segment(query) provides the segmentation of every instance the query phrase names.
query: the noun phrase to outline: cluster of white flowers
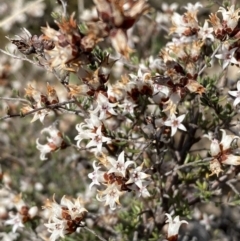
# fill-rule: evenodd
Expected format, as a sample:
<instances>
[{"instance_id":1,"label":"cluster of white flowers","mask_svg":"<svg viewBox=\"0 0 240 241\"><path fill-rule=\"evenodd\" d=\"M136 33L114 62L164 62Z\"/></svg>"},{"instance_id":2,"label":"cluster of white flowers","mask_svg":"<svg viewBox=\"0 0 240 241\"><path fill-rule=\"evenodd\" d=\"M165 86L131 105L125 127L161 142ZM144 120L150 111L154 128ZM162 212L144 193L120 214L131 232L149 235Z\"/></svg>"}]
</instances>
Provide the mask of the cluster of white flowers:
<instances>
[{"instance_id":1,"label":"cluster of white flowers","mask_svg":"<svg viewBox=\"0 0 240 241\"><path fill-rule=\"evenodd\" d=\"M3 172L1 166L0 167L0 181L2 181L1 187L0 190L0 225L5 226L3 225L8 225L12 226L12 230L13 231L8 234L0 233L0 238L2 235L3 239L3 240L11 237L13 241L14 240L16 239L18 235L15 235L16 231L26 226L23 224L35 218L38 213L38 209L37 206L35 206L29 207L24 201L21 194L17 195L13 193L15 192L11 189L11 184L12 182L11 178L8 174Z\"/></svg>"},{"instance_id":2,"label":"cluster of white flowers","mask_svg":"<svg viewBox=\"0 0 240 241\"><path fill-rule=\"evenodd\" d=\"M50 240L51 241L55 241L60 237L64 238L65 234L69 234L74 232L79 228L84 226L84 224L83 220L87 211L84 207L83 207L81 198L73 199L68 198L65 196L63 196L59 205L55 200L53 196L53 201L48 200L43 208L45 208L49 210L49 218L48 222L44 225L49 229L47 230L51 233Z\"/></svg>"},{"instance_id":3,"label":"cluster of white flowers","mask_svg":"<svg viewBox=\"0 0 240 241\"><path fill-rule=\"evenodd\" d=\"M14 234L17 230L17 229L25 227L24 223L31 220L37 215L38 211L37 205L30 208L28 206L23 200L20 193L20 195L15 196L13 200L12 201L14 204L15 208L17 212L9 212L8 214L10 218L6 222L5 220L5 225L11 225L12 227L12 231Z\"/></svg>"},{"instance_id":4,"label":"cluster of white flowers","mask_svg":"<svg viewBox=\"0 0 240 241\"><path fill-rule=\"evenodd\" d=\"M146 187L150 182L144 179L149 179L150 175L142 172L143 164L140 166L136 166L136 163L133 161L125 161L124 151L119 154L117 161L115 158L108 156L102 156L98 157L99 161L99 165L95 164L98 162L94 161L93 165L94 171L87 176L92 179L92 183L90 185L90 190L93 185L106 186L106 189L102 191L98 191L97 200L105 202L105 205L109 205L112 210L116 209L117 205L116 204L120 205L119 198L121 195L127 191L134 191L140 196L147 197L151 196ZM106 170L100 170L104 168Z\"/></svg>"}]
</instances>

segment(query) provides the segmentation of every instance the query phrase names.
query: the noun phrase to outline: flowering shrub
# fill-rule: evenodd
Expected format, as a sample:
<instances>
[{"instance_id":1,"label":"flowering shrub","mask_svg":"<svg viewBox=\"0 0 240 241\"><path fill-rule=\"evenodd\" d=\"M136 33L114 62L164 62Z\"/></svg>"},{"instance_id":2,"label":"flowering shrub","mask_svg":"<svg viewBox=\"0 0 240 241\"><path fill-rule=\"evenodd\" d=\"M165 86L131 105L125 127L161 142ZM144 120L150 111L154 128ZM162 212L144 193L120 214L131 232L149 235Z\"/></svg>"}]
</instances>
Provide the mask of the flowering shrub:
<instances>
[{"instance_id":1,"label":"flowering shrub","mask_svg":"<svg viewBox=\"0 0 240 241\"><path fill-rule=\"evenodd\" d=\"M224 228L219 212L231 206L231 212L238 209L240 198L238 187L240 156L239 104L240 100L240 7L227 2L219 6L215 3L213 7L205 6L198 2L194 4L189 3L178 10L178 4L164 4L154 7L156 2L141 0L94 0L94 5L84 8L84 1L73 1L57 0L55 5L39 0L33 5L31 1L16 0L11 3L7 0L0 4L0 11L4 18L0 23L7 36L6 50L0 48L1 137L0 236L4 240L141 240L239 240L238 222L231 216ZM44 16L49 20L46 24L33 21ZM77 6L79 12L70 12ZM179 230L181 224L185 224L183 231ZM50 18L48 14L49 8L53 11ZM207 205L210 205L210 211L205 212Z\"/></svg>"}]
</instances>

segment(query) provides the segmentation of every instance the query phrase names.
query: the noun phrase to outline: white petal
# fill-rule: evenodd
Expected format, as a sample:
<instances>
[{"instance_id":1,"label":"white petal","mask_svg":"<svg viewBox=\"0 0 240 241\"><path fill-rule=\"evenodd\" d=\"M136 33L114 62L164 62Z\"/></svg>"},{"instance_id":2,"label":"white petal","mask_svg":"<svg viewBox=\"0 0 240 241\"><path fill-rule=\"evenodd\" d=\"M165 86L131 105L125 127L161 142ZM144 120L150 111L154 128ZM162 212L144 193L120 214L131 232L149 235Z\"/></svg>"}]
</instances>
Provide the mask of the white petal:
<instances>
[{"instance_id":1,"label":"white petal","mask_svg":"<svg viewBox=\"0 0 240 241\"><path fill-rule=\"evenodd\" d=\"M184 114L176 118L180 121L178 122L182 122L186 115L187 114Z\"/></svg>"},{"instance_id":2,"label":"white petal","mask_svg":"<svg viewBox=\"0 0 240 241\"><path fill-rule=\"evenodd\" d=\"M182 124L180 124L178 128L179 129L184 130L182 131L187 131L186 127Z\"/></svg>"},{"instance_id":3,"label":"white petal","mask_svg":"<svg viewBox=\"0 0 240 241\"><path fill-rule=\"evenodd\" d=\"M232 96L236 97L238 92L239 91L228 91L228 93Z\"/></svg>"},{"instance_id":4,"label":"white petal","mask_svg":"<svg viewBox=\"0 0 240 241\"><path fill-rule=\"evenodd\" d=\"M240 165L240 156L236 156L231 154L229 155L228 155L227 159L221 162L224 164L233 165Z\"/></svg>"},{"instance_id":5,"label":"white petal","mask_svg":"<svg viewBox=\"0 0 240 241\"><path fill-rule=\"evenodd\" d=\"M238 97L234 100L233 105L235 106L239 104L240 102L240 97Z\"/></svg>"},{"instance_id":6,"label":"white petal","mask_svg":"<svg viewBox=\"0 0 240 241\"><path fill-rule=\"evenodd\" d=\"M238 81L237 84L237 89L240 90L240 81Z\"/></svg>"}]
</instances>

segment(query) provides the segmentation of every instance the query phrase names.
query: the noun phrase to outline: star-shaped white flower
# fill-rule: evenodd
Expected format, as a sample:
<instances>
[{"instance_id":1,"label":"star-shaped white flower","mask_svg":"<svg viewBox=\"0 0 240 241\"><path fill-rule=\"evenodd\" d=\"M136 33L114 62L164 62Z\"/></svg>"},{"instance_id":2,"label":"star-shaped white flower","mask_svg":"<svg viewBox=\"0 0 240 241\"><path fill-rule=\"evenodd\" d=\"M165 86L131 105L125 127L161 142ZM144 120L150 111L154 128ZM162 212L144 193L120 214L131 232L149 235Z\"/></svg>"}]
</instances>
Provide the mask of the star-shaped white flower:
<instances>
[{"instance_id":1,"label":"star-shaped white flower","mask_svg":"<svg viewBox=\"0 0 240 241\"><path fill-rule=\"evenodd\" d=\"M186 128L182 123L182 122L186 115L184 114L178 117L175 116L175 114L172 114L164 124L166 125L164 126L168 126L171 127L171 136L174 136L178 128L179 129L180 129L184 131L187 131Z\"/></svg>"},{"instance_id":2,"label":"star-shaped white flower","mask_svg":"<svg viewBox=\"0 0 240 241\"><path fill-rule=\"evenodd\" d=\"M96 197L98 201L105 201L105 206L109 205L111 210L113 210L117 208L116 204L120 205L119 198L124 192L119 190L121 188L115 183L117 182L115 182L111 184L106 187L108 188L103 191L99 191L99 192Z\"/></svg>"},{"instance_id":3,"label":"star-shaped white flower","mask_svg":"<svg viewBox=\"0 0 240 241\"><path fill-rule=\"evenodd\" d=\"M86 148L88 148L96 146L98 151L101 152L102 152L102 145L104 142L109 143L111 142L111 138L110 138L103 136L103 134L101 130L102 126L99 126L96 132L97 133L89 133L89 137L92 139L86 146Z\"/></svg>"},{"instance_id":4,"label":"star-shaped white flower","mask_svg":"<svg viewBox=\"0 0 240 241\"><path fill-rule=\"evenodd\" d=\"M132 161L126 161L125 163L124 156L124 151L122 151L119 156L117 162L115 159L111 158L109 158L109 162L110 162L112 166L110 170L109 169L108 173L120 173L124 178L125 176L126 170L129 165L134 164L134 162Z\"/></svg>"},{"instance_id":5,"label":"star-shaped white flower","mask_svg":"<svg viewBox=\"0 0 240 241\"><path fill-rule=\"evenodd\" d=\"M100 182L104 182L104 178L103 176L105 172L101 171L98 170L102 167L96 165L96 161L94 161L93 164L94 171L93 172L88 174L88 176L91 180L92 178L92 181L90 185L89 186L90 190L91 189L93 185L100 185Z\"/></svg>"},{"instance_id":6,"label":"star-shaped white flower","mask_svg":"<svg viewBox=\"0 0 240 241\"><path fill-rule=\"evenodd\" d=\"M216 58L224 60L223 61L223 67L222 65L223 71L230 63L235 64L239 64L239 63L234 56L235 52L238 48L239 47L232 48L234 49L229 50L224 48L225 49L223 49L221 54L219 54L215 55Z\"/></svg>"},{"instance_id":7,"label":"star-shaped white flower","mask_svg":"<svg viewBox=\"0 0 240 241\"><path fill-rule=\"evenodd\" d=\"M61 220L55 217L53 217L52 220L54 222L50 222L46 224L43 224L49 229L47 230L51 233L50 240L50 241L54 241L58 239L60 237L64 238L66 233L69 232L65 229L67 229L67 220Z\"/></svg>"},{"instance_id":8,"label":"star-shaped white flower","mask_svg":"<svg viewBox=\"0 0 240 241\"><path fill-rule=\"evenodd\" d=\"M203 41L207 39L207 38L211 40L212 42L214 41L213 28L211 27L209 27L208 22L206 19L202 28L201 26L200 29L198 33L198 34L202 39Z\"/></svg>"},{"instance_id":9,"label":"star-shaped white flower","mask_svg":"<svg viewBox=\"0 0 240 241\"><path fill-rule=\"evenodd\" d=\"M127 184L134 183L137 187L141 188L143 187L143 183L144 179L148 178L149 176L150 178L150 175L145 173L146 172L141 172L143 167L144 162L143 164L142 162L142 165L139 166L134 169L130 170L130 175L129 180L125 183Z\"/></svg>"},{"instance_id":10,"label":"star-shaped white flower","mask_svg":"<svg viewBox=\"0 0 240 241\"><path fill-rule=\"evenodd\" d=\"M67 207L67 211L69 215L70 215L72 220L75 220L77 218L82 218L83 214L88 211L82 206L81 199L79 196L77 199L73 199L73 201L68 198L64 195L61 200L61 205Z\"/></svg>"},{"instance_id":11,"label":"star-shaped white flower","mask_svg":"<svg viewBox=\"0 0 240 241\"><path fill-rule=\"evenodd\" d=\"M239 15L240 9L236 9L235 11L235 7L233 4L231 7L226 10L225 8L221 7L219 8L218 12L222 12L222 16L224 21L225 21L228 28L231 28L232 31L237 25L240 17Z\"/></svg>"},{"instance_id":12,"label":"star-shaped white flower","mask_svg":"<svg viewBox=\"0 0 240 241\"><path fill-rule=\"evenodd\" d=\"M236 107L236 105L240 103L240 79L237 83L237 91L228 91L228 93L232 96L236 97L233 103L234 107Z\"/></svg>"},{"instance_id":13,"label":"star-shaped white flower","mask_svg":"<svg viewBox=\"0 0 240 241\"><path fill-rule=\"evenodd\" d=\"M92 112L92 114L96 114L99 113L99 120L101 120L106 119L106 118L109 114L112 115L117 115L117 114L113 108L114 107L118 104L117 103L113 103L115 104L109 102L108 98L104 95L100 93L97 97L97 107Z\"/></svg>"},{"instance_id":14,"label":"star-shaped white flower","mask_svg":"<svg viewBox=\"0 0 240 241\"><path fill-rule=\"evenodd\" d=\"M12 232L15 233L18 228L23 228L24 226L24 224L23 224L21 215L19 213L15 215L14 215L10 213L9 216L10 214L11 219L7 220L5 223L5 225L12 225Z\"/></svg>"}]
</instances>

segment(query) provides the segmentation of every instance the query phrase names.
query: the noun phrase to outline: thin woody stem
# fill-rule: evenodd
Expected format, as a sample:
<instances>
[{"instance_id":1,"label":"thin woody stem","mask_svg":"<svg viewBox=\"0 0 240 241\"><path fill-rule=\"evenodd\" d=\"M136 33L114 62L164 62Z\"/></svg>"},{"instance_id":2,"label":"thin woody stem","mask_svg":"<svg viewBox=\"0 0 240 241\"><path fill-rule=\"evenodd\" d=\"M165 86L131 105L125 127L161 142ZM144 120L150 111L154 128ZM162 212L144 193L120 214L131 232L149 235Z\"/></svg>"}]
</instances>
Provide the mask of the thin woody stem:
<instances>
[{"instance_id":1,"label":"thin woody stem","mask_svg":"<svg viewBox=\"0 0 240 241\"><path fill-rule=\"evenodd\" d=\"M15 59L17 59L21 60L26 61L34 65L41 67L43 67L42 65L25 57L15 55L8 52L2 49L0 49L0 53L1 52Z\"/></svg>"},{"instance_id":2,"label":"thin woody stem","mask_svg":"<svg viewBox=\"0 0 240 241\"><path fill-rule=\"evenodd\" d=\"M4 120L9 118L18 117L24 117L26 116L42 110L47 109L52 109L57 108L63 105L65 105L71 103L75 103L75 100L69 100L71 101L66 101L59 103L54 104L45 106L44 107L40 107L32 110L26 113L14 114L10 114L0 118L0 120Z\"/></svg>"},{"instance_id":3,"label":"thin woody stem","mask_svg":"<svg viewBox=\"0 0 240 241\"><path fill-rule=\"evenodd\" d=\"M223 44L219 44L219 45L214 51L210 57L210 59L214 59L213 58L218 51L222 45ZM205 64L199 72L198 75L199 77L207 67L208 66L205 62Z\"/></svg>"},{"instance_id":4,"label":"thin woody stem","mask_svg":"<svg viewBox=\"0 0 240 241\"><path fill-rule=\"evenodd\" d=\"M25 102L29 104L31 103L28 101L28 100L20 98L16 98L4 97L0 97L0 100L11 101L16 101Z\"/></svg>"},{"instance_id":5,"label":"thin woody stem","mask_svg":"<svg viewBox=\"0 0 240 241\"><path fill-rule=\"evenodd\" d=\"M236 183L238 181L235 179L230 179L232 180L228 180L226 183L232 190L236 195L240 196L240 192L236 189L232 183Z\"/></svg>"},{"instance_id":6,"label":"thin woody stem","mask_svg":"<svg viewBox=\"0 0 240 241\"><path fill-rule=\"evenodd\" d=\"M172 170L166 173L165 172L165 176L167 176L171 174L175 171L191 166L196 166L210 164L205 162L212 160L210 159L212 159L212 157L208 157L206 158L192 162L181 165L176 167Z\"/></svg>"}]
</instances>

